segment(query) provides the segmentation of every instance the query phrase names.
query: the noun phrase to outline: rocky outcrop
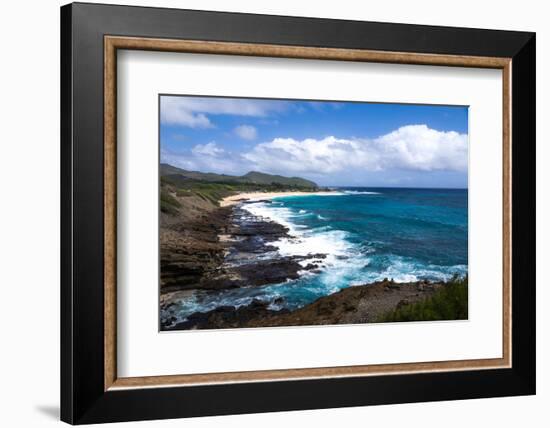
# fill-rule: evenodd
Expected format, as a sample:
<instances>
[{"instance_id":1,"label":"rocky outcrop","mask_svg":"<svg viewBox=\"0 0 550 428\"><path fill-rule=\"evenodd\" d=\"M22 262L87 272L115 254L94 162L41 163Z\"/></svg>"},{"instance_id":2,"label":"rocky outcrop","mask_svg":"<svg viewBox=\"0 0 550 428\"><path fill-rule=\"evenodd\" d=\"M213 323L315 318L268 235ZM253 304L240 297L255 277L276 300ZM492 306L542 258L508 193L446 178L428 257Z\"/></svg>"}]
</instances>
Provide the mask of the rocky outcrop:
<instances>
[{"instance_id":1,"label":"rocky outcrop","mask_svg":"<svg viewBox=\"0 0 550 428\"><path fill-rule=\"evenodd\" d=\"M247 327L274 326L309 325L346 324L358 324L374 322L382 315L401 306L411 304L427 298L443 285L443 283L430 283L425 281L405 283L397 283L387 280L369 284L349 287L327 296L322 297L308 305L287 314L273 314L273 317L254 320L247 323Z\"/></svg>"},{"instance_id":2,"label":"rocky outcrop","mask_svg":"<svg viewBox=\"0 0 550 428\"><path fill-rule=\"evenodd\" d=\"M223 261L226 247L218 241L218 232L225 230L231 212L229 208L216 208L206 211L192 219L179 222L164 222L161 215L160 249L161 291L198 287L204 276L217 270Z\"/></svg>"},{"instance_id":3,"label":"rocky outcrop","mask_svg":"<svg viewBox=\"0 0 550 428\"><path fill-rule=\"evenodd\" d=\"M206 312L198 312L190 315L185 321L169 327L167 329L177 330L180 329L205 329L228 328L240 328L244 326L248 323L254 323L254 321L265 317L271 317L277 314L287 314L288 310L275 311L268 309L269 303L254 299L250 305L244 306L237 308L233 306L221 306L213 310Z\"/></svg>"},{"instance_id":4,"label":"rocky outcrop","mask_svg":"<svg viewBox=\"0 0 550 428\"><path fill-rule=\"evenodd\" d=\"M291 238L286 227L277 223L253 216L242 208L218 207L213 204L191 205L198 202L190 198L179 198L174 194L181 206L178 216L161 215L160 263L161 271L161 293L192 289L207 290L220 290L248 286L258 286L283 282L299 278L300 271L317 269L325 254L302 256L283 257L275 253L276 249L271 243L284 237ZM274 257L264 258L257 256L272 252Z\"/></svg>"},{"instance_id":5,"label":"rocky outcrop","mask_svg":"<svg viewBox=\"0 0 550 428\"><path fill-rule=\"evenodd\" d=\"M445 284L424 281L405 283L396 283L387 279L376 283L349 287L331 295L322 297L304 307L291 311L287 309L279 310L273 310L269 309L272 303L276 305L282 302L267 302L255 300L249 305L237 308L232 306L223 306L207 312L199 312L192 314L183 322L172 325L167 325L165 329L210 329L316 325L359 324L374 322L383 314L394 309L426 299Z\"/></svg>"}]
</instances>

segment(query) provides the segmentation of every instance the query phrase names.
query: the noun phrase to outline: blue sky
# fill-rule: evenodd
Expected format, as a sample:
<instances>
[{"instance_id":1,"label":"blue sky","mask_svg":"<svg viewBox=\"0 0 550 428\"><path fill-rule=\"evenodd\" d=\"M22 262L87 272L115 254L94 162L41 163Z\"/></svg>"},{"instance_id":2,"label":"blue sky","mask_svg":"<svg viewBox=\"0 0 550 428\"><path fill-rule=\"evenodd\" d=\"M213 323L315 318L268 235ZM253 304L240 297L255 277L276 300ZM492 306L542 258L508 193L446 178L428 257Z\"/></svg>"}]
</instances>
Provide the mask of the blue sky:
<instances>
[{"instance_id":1,"label":"blue sky","mask_svg":"<svg viewBox=\"0 0 550 428\"><path fill-rule=\"evenodd\" d=\"M161 161L184 169L240 175L252 170L307 178L325 186L443 187L467 188L468 108L461 106L438 106L394 104L277 100L238 98L177 96L160 96L160 129Z\"/></svg>"}]
</instances>

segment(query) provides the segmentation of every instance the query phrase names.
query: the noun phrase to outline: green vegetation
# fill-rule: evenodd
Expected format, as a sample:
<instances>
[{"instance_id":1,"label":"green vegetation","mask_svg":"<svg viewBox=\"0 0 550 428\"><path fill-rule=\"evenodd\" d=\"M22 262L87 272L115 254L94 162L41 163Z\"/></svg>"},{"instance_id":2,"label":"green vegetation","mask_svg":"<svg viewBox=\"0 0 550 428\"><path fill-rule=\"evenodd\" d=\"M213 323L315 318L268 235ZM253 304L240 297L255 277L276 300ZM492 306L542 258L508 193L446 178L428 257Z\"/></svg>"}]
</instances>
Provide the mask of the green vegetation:
<instances>
[{"instance_id":1,"label":"green vegetation","mask_svg":"<svg viewBox=\"0 0 550 428\"><path fill-rule=\"evenodd\" d=\"M160 207L162 212L172 215L176 215L186 199L182 198L195 197L214 205L218 205L221 199L239 192L277 192L290 190L295 191L310 191L319 189L315 183L297 177L291 178L254 172L238 177L227 175L186 171L167 164L161 164L161 180Z\"/></svg>"},{"instance_id":2,"label":"green vegetation","mask_svg":"<svg viewBox=\"0 0 550 428\"><path fill-rule=\"evenodd\" d=\"M286 188L289 187L293 187L306 188L310 189L318 187L316 183L302 178L296 177L285 177L278 175L273 175L252 171L239 178L242 182L246 182L263 185L278 185Z\"/></svg>"},{"instance_id":3,"label":"green vegetation","mask_svg":"<svg viewBox=\"0 0 550 428\"><path fill-rule=\"evenodd\" d=\"M180 206L179 202L170 194L174 192L177 197L182 198L196 196L217 205L220 200L238 192L274 192L292 189L293 190L311 191L311 188L307 188L287 186L278 183L266 184L219 182L213 182L203 181L185 178L178 175L161 176L161 210L166 213L173 214L175 213L174 209Z\"/></svg>"},{"instance_id":4,"label":"green vegetation","mask_svg":"<svg viewBox=\"0 0 550 428\"><path fill-rule=\"evenodd\" d=\"M176 176L184 179L225 184L280 186L286 189L290 188L311 190L318 187L316 183L299 177L285 177L278 175L273 175L252 171L242 176L234 176L222 174L206 173L195 171L189 171L178 168L168 164L160 164L160 172L162 177L172 176Z\"/></svg>"},{"instance_id":5,"label":"green vegetation","mask_svg":"<svg viewBox=\"0 0 550 428\"><path fill-rule=\"evenodd\" d=\"M459 278L455 276L440 289L434 293L431 297L419 302L403 305L394 310L388 312L380 317L377 322L425 321L468 319L468 278Z\"/></svg>"},{"instance_id":6,"label":"green vegetation","mask_svg":"<svg viewBox=\"0 0 550 428\"><path fill-rule=\"evenodd\" d=\"M176 214L181 206L180 202L166 190L162 188L160 198L160 203L161 211L168 214Z\"/></svg>"}]
</instances>

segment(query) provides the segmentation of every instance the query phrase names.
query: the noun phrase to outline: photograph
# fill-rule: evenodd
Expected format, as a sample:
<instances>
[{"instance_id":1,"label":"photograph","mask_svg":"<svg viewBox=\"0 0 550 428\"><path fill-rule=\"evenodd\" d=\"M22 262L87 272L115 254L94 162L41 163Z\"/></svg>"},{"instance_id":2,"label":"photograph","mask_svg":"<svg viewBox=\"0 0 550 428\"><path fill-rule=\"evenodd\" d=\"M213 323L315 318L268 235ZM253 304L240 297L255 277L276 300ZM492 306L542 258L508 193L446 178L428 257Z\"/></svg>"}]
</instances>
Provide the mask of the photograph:
<instances>
[{"instance_id":1,"label":"photograph","mask_svg":"<svg viewBox=\"0 0 550 428\"><path fill-rule=\"evenodd\" d=\"M159 143L160 331L266 327L277 327L468 319L468 106L458 106L336 101L291 100L160 94L159 99Z\"/></svg>"}]
</instances>

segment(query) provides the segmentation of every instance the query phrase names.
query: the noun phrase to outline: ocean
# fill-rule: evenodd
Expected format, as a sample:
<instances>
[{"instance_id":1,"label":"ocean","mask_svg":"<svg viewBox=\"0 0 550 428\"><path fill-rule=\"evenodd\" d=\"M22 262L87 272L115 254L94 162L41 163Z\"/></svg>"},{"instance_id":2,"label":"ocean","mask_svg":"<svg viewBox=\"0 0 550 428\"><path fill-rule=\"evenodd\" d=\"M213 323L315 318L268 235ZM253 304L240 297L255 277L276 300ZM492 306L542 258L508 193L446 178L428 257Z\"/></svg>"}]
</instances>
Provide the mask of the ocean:
<instances>
[{"instance_id":1,"label":"ocean","mask_svg":"<svg viewBox=\"0 0 550 428\"><path fill-rule=\"evenodd\" d=\"M240 306L250 304L255 298L270 303L270 309L295 309L346 287L370 283L388 278L398 282L449 280L453 275L464 276L468 272L468 194L466 189L347 188L338 188L335 195L284 196L268 201L249 203L241 207L253 216L274 221L287 226L290 235L270 244L276 249L257 257L307 256L313 254L326 254L325 258L316 260L320 268L311 270L304 269L299 279L257 287L248 287L210 292L197 291L179 303L178 316L179 321L195 312L205 312L221 306ZM312 259L300 261L305 267Z\"/></svg>"}]
</instances>

